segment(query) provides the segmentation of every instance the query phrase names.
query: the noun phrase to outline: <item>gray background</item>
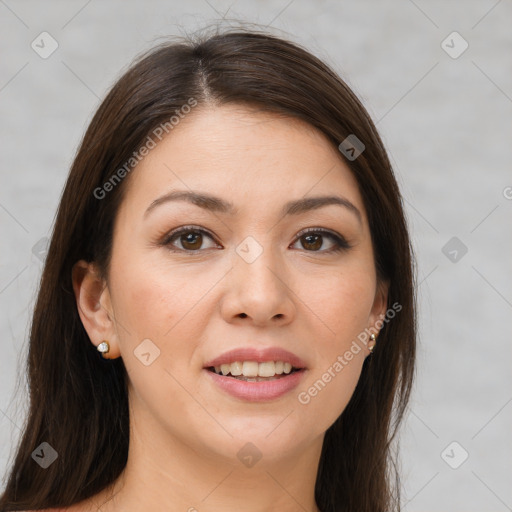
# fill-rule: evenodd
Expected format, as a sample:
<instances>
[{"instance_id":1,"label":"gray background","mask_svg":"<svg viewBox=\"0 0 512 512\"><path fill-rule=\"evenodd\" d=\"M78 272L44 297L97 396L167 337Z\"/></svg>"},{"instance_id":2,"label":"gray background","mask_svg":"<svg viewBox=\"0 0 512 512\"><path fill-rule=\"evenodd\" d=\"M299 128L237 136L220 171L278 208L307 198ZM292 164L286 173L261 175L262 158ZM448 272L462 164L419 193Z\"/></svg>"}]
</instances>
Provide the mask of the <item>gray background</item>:
<instances>
[{"instance_id":1,"label":"gray background","mask_svg":"<svg viewBox=\"0 0 512 512\"><path fill-rule=\"evenodd\" d=\"M511 140L512 80L510 65L512 4L510 0L436 1L417 0L359 1L270 0L261 2L212 0L135 2L91 1L28 1L0 0L0 127L2 141L0 203L1 246L0 257L1 352L0 363L0 474L4 473L26 409L21 372L27 348L28 325L43 265L33 246L49 234L64 181L81 135L108 87L136 54L154 44L160 36L185 33L226 16L264 25L304 45L335 68L356 91L374 119L388 149L402 189L418 261L420 340L417 381L409 415L402 431L403 489L407 511L512 511L512 432L511 311L512 306L510 219L512 209ZM58 42L58 49L45 60L30 47L45 30ZM456 59L444 51L459 52L464 41L448 35L456 30L470 46Z\"/></svg>"}]
</instances>

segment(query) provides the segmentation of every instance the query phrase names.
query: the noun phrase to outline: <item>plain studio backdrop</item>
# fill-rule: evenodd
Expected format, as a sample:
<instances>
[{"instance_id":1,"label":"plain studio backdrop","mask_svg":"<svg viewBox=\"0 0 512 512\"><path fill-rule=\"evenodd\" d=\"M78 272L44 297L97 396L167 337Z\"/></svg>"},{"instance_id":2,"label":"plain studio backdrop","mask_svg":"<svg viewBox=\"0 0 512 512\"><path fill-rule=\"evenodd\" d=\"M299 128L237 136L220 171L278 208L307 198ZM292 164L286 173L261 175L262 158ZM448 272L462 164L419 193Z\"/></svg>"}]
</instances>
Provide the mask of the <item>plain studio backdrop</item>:
<instances>
[{"instance_id":1,"label":"plain studio backdrop","mask_svg":"<svg viewBox=\"0 0 512 512\"><path fill-rule=\"evenodd\" d=\"M417 0L368 1L236 0L152 1L30 1L0 0L0 129L2 138L0 204L1 245L0 258L1 351L0 364L0 472L3 476L20 430L27 403L12 400L26 358L29 321L42 268L45 245L71 161L86 127L105 92L135 55L161 41L160 37L186 33L225 17L266 25L269 30L300 43L333 67L360 97L381 132L402 190L418 263L420 333L417 378L409 414L402 430L401 454L405 510L409 512L474 511L500 512L512 509L512 371L511 344L512 283L510 270L512 193L511 154L512 75L510 71L512 2L508 0L435 1Z\"/></svg>"}]
</instances>

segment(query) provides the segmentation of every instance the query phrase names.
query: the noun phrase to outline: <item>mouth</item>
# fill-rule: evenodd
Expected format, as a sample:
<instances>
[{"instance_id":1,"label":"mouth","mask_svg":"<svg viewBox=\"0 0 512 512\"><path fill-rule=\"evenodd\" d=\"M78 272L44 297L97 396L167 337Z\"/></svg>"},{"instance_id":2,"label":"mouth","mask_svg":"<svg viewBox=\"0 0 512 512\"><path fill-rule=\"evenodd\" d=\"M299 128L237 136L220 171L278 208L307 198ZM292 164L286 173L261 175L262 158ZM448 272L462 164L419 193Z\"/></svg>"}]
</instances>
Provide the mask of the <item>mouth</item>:
<instances>
[{"instance_id":1,"label":"mouth","mask_svg":"<svg viewBox=\"0 0 512 512\"><path fill-rule=\"evenodd\" d=\"M261 362L251 361L236 361L232 363L225 363L221 365L207 366L203 370L207 376L211 376L211 382L215 387L237 399L246 402L265 402L277 400L283 398L299 385L308 369L295 367L280 361L265 361Z\"/></svg>"},{"instance_id":2,"label":"mouth","mask_svg":"<svg viewBox=\"0 0 512 512\"><path fill-rule=\"evenodd\" d=\"M291 352L280 347L254 347L246 346L236 348L222 354L204 364L203 370L215 387L237 399L246 402L260 402L271 401L283 398L296 388L305 377L307 370L305 361Z\"/></svg>"},{"instance_id":3,"label":"mouth","mask_svg":"<svg viewBox=\"0 0 512 512\"><path fill-rule=\"evenodd\" d=\"M297 372L304 371L304 368L294 367L289 362L279 361L267 361L263 362L249 361L236 361L230 364L226 363L221 365L208 367L205 369L218 375L246 382L263 382L277 380L285 378Z\"/></svg>"}]
</instances>

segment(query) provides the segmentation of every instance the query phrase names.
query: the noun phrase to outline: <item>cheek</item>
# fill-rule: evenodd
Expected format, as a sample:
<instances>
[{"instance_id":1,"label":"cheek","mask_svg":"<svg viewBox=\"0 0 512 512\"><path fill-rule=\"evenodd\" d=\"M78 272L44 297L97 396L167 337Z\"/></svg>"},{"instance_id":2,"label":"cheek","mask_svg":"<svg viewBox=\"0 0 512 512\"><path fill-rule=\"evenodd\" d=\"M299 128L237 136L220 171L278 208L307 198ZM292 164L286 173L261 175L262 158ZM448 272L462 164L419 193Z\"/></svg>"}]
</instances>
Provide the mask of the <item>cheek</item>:
<instances>
[{"instance_id":1,"label":"cheek","mask_svg":"<svg viewBox=\"0 0 512 512\"><path fill-rule=\"evenodd\" d=\"M176 323L185 306L183 302L183 294L180 295L180 285L179 280L170 280L155 268L147 269L140 268L136 271L124 272L121 266L113 274L112 282L113 288L116 292L113 303L117 322L126 326L126 330L134 340L146 338L159 339ZM127 339L120 333L123 339Z\"/></svg>"},{"instance_id":2,"label":"cheek","mask_svg":"<svg viewBox=\"0 0 512 512\"><path fill-rule=\"evenodd\" d=\"M115 296L114 306L117 320L126 324L128 330L133 337L162 339L167 337L176 329L182 329L187 325L191 324L189 314L205 292L204 288L208 285L198 273L189 272L181 267L168 264L164 258L155 258L142 251L138 252L134 250L126 251L129 257L118 257L123 252L120 248L112 261L111 281Z\"/></svg>"},{"instance_id":3,"label":"cheek","mask_svg":"<svg viewBox=\"0 0 512 512\"><path fill-rule=\"evenodd\" d=\"M322 321L325 327L325 351L332 354L334 350L342 350L355 337L368 326L369 319L375 296L375 283L372 278L371 268L363 268L352 267L336 272L331 272L319 280L317 275L314 282L304 281L305 286L302 296L307 298L305 302L308 306Z\"/></svg>"},{"instance_id":4,"label":"cheek","mask_svg":"<svg viewBox=\"0 0 512 512\"><path fill-rule=\"evenodd\" d=\"M186 375L189 367L195 359L195 353L206 330L208 320L215 312L216 303L208 300L208 292L212 290L223 274L201 271L197 264L170 265L166 259L152 259L142 254L139 258L133 251L130 258L113 260L111 276L112 288L115 292L113 303L122 355L127 367L132 365L133 355L143 340L150 339L159 350L158 366Z\"/></svg>"},{"instance_id":5,"label":"cheek","mask_svg":"<svg viewBox=\"0 0 512 512\"><path fill-rule=\"evenodd\" d=\"M344 411L353 394L359 379L364 358L362 350L348 362L343 356L344 352L335 357L326 366L315 368L307 382L298 390L297 399L301 414L301 422L304 428L308 427L321 433L328 429Z\"/></svg>"},{"instance_id":6,"label":"cheek","mask_svg":"<svg viewBox=\"0 0 512 512\"><path fill-rule=\"evenodd\" d=\"M310 423L312 429L326 430L336 420L346 407L357 385L365 358L365 346L358 337L367 327L375 293L375 285L371 269L355 266L336 273L331 273L327 278L316 281L315 293L306 294L308 307L317 314L326 328L322 330L326 335L316 337L315 363L308 378L297 392L298 407L303 408L303 420Z\"/></svg>"},{"instance_id":7,"label":"cheek","mask_svg":"<svg viewBox=\"0 0 512 512\"><path fill-rule=\"evenodd\" d=\"M212 285L210 280L194 279L190 273L167 268L158 263L139 260L132 254L129 260L112 260L111 283L116 295L112 296L122 358L128 374L134 396L143 410L151 410L152 415L164 414L166 408L161 403L183 411L183 417L190 413L199 414L199 407L195 410L195 403L190 407L190 397L180 384L186 383L190 377L189 368L198 344L193 340L200 340L204 327L200 318L207 318L201 299ZM201 308L201 315L196 314Z\"/></svg>"}]
</instances>

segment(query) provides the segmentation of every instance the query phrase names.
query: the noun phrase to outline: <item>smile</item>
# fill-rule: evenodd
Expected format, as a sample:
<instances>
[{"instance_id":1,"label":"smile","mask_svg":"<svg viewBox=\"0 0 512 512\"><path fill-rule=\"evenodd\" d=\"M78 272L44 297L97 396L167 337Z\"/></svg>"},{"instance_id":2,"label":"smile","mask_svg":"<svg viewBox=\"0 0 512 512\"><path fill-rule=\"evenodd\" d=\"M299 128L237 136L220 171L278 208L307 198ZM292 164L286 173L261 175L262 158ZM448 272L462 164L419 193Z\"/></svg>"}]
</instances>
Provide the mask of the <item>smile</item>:
<instances>
[{"instance_id":1,"label":"smile","mask_svg":"<svg viewBox=\"0 0 512 512\"><path fill-rule=\"evenodd\" d=\"M299 368L294 368L291 363L282 361L267 361L263 362L249 361L237 361L230 364L228 363L207 368L219 375L227 376L246 381L255 382L263 380L275 380L299 370Z\"/></svg>"}]
</instances>

